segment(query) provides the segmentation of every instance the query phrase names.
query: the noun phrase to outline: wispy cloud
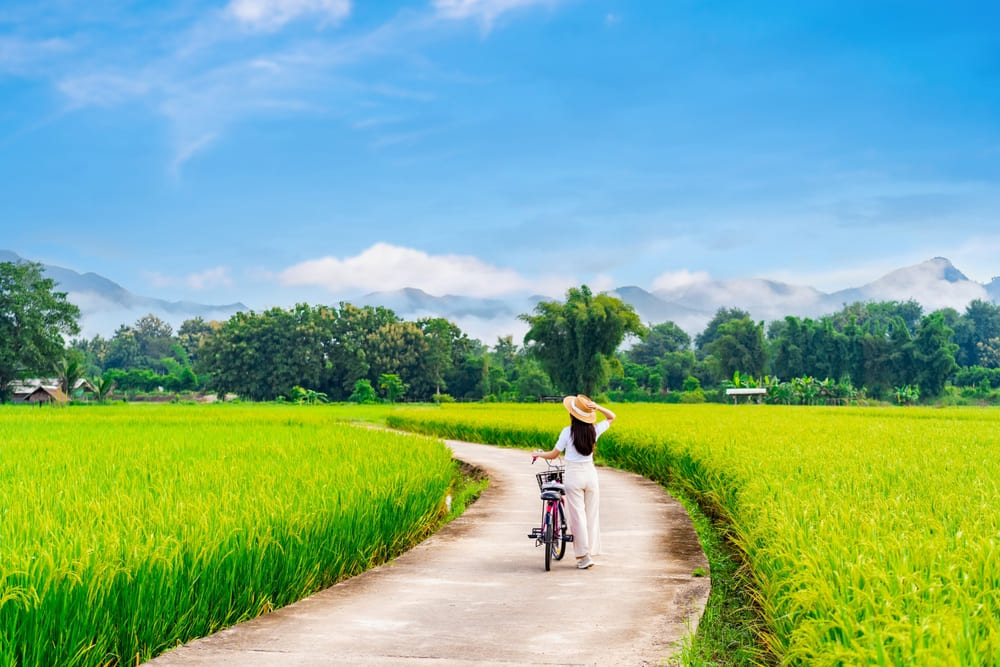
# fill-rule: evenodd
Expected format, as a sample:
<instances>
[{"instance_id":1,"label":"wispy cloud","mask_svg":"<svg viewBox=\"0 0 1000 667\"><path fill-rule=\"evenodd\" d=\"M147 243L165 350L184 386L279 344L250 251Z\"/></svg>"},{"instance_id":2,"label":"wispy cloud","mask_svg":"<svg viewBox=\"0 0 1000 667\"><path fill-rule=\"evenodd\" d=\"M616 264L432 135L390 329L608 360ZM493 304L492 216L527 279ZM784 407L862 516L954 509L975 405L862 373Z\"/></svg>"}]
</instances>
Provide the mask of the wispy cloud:
<instances>
[{"instance_id":1,"label":"wispy cloud","mask_svg":"<svg viewBox=\"0 0 1000 667\"><path fill-rule=\"evenodd\" d=\"M348 0L232 0L226 8L226 14L234 20L252 30L261 31L275 31L292 21L304 16L316 16L326 22L337 24L350 14L352 3Z\"/></svg>"},{"instance_id":2,"label":"wispy cloud","mask_svg":"<svg viewBox=\"0 0 1000 667\"><path fill-rule=\"evenodd\" d=\"M70 42L64 39L54 38L35 40L29 40L12 36L0 36L0 72L11 72L18 73L26 71L52 57L67 53L73 49Z\"/></svg>"},{"instance_id":3,"label":"wispy cloud","mask_svg":"<svg viewBox=\"0 0 1000 667\"><path fill-rule=\"evenodd\" d=\"M485 32L489 32L495 24L496 20L504 14L529 7L543 5L550 6L556 4L560 0L433 0L433 6L441 18L456 20L465 20L470 19L479 22Z\"/></svg>"},{"instance_id":4,"label":"wispy cloud","mask_svg":"<svg viewBox=\"0 0 1000 667\"><path fill-rule=\"evenodd\" d=\"M214 133L208 133L199 137L180 146L171 164L171 173L176 176L179 175L182 166L195 155L210 145L215 140L217 135Z\"/></svg>"},{"instance_id":5,"label":"wispy cloud","mask_svg":"<svg viewBox=\"0 0 1000 667\"><path fill-rule=\"evenodd\" d=\"M230 0L221 10L170 14L162 31L153 26L138 39L105 40L97 30L79 29L72 45L67 39L31 40L0 35L0 73L18 70L37 63L32 75L50 79L65 103L59 114L88 108L111 109L137 103L166 118L172 143L166 167L175 177L188 162L217 143L235 123L255 115L282 113L330 113L349 118L353 110L376 109L374 118L410 117L407 111L388 110L436 100L433 85L423 78L417 87L402 81L391 68L381 77L355 74L356 68L385 57L405 64L418 62L422 73L433 72L414 47L437 39L442 21L469 19L490 27L497 18L518 8L554 4L559 0L438 0L420 9L401 9L375 27L341 31L320 39L302 29L344 24L352 11L352 0ZM420 136L420 127L380 139L379 147L405 142Z\"/></svg>"},{"instance_id":6,"label":"wispy cloud","mask_svg":"<svg viewBox=\"0 0 1000 667\"><path fill-rule=\"evenodd\" d=\"M354 291L387 291L413 287L435 295L454 294L483 297L489 297L512 293L537 291L560 293L575 282L572 278L555 276L527 277L513 270L489 264L473 256L459 255L432 255L419 250L382 243L377 243L355 256L342 258L328 257L306 261L287 268L278 275L279 282L287 286L321 286L335 293Z\"/></svg>"},{"instance_id":7,"label":"wispy cloud","mask_svg":"<svg viewBox=\"0 0 1000 667\"><path fill-rule=\"evenodd\" d=\"M189 274L185 276L172 276L157 272L146 272L146 276L153 288L160 288L184 286L190 289L199 291L223 287L231 287L233 283L229 266L219 266L199 272Z\"/></svg>"},{"instance_id":8,"label":"wispy cloud","mask_svg":"<svg viewBox=\"0 0 1000 667\"><path fill-rule=\"evenodd\" d=\"M57 89L67 98L70 109L89 107L111 107L148 95L159 83L136 73L122 73L107 71L67 77L57 82Z\"/></svg>"}]
</instances>

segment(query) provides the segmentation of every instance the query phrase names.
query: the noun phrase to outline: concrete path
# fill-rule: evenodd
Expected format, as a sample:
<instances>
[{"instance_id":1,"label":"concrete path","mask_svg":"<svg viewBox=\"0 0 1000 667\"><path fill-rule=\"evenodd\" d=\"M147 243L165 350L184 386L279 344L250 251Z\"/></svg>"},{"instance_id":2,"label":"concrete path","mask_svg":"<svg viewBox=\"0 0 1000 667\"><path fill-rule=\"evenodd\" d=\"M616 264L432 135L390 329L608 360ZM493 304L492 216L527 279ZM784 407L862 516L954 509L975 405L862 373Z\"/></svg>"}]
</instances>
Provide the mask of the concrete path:
<instances>
[{"instance_id":1,"label":"concrete path","mask_svg":"<svg viewBox=\"0 0 1000 667\"><path fill-rule=\"evenodd\" d=\"M571 544L564 559L544 572L543 552L526 534L540 521L541 506L534 474L543 468L542 460L532 466L528 452L449 441L456 457L486 470L492 483L465 514L413 549L388 564L342 582L297 603L170 651L149 663L161 667L172 665L306 666L333 665L654 665L667 660L677 649L677 641L695 629L709 592L709 579L692 577L693 570L708 567L686 512L657 485L633 474L600 468L603 554L591 570L576 570Z\"/></svg>"}]
</instances>

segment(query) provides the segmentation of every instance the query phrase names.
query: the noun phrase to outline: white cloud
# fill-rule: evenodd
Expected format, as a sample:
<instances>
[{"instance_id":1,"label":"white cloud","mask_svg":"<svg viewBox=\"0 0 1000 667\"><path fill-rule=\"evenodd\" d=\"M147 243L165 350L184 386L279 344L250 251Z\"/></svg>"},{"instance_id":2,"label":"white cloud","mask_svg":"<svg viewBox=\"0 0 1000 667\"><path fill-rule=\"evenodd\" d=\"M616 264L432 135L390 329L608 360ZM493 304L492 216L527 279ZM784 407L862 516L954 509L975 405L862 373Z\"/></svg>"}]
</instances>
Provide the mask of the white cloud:
<instances>
[{"instance_id":1,"label":"white cloud","mask_svg":"<svg viewBox=\"0 0 1000 667\"><path fill-rule=\"evenodd\" d=\"M944 263L931 261L892 272L877 281L877 300L895 300L904 301L912 298L922 304L927 312L946 307L951 307L961 310L972 300L979 299L989 301L990 297L983 286L974 282L964 282L950 283L944 280Z\"/></svg>"},{"instance_id":2,"label":"white cloud","mask_svg":"<svg viewBox=\"0 0 1000 667\"><path fill-rule=\"evenodd\" d=\"M666 272L655 278L652 283L652 289L657 290L676 290L692 286L701 283L707 282L711 280L711 276L705 272L691 272L685 269L680 271Z\"/></svg>"},{"instance_id":3,"label":"white cloud","mask_svg":"<svg viewBox=\"0 0 1000 667\"><path fill-rule=\"evenodd\" d=\"M598 273L586 283L592 292L599 293L613 290L620 285L612 275L605 273Z\"/></svg>"},{"instance_id":4,"label":"white cloud","mask_svg":"<svg viewBox=\"0 0 1000 667\"><path fill-rule=\"evenodd\" d=\"M188 275L185 279L185 283L194 290L203 290L218 287L230 287L234 284L231 278L229 267L219 266L202 272Z\"/></svg>"},{"instance_id":5,"label":"white cloud","mask_svg":"<svg viewBox=\"0 0 1000 667\"><path fill-rule=\"evenodd\" d=\"M560 293L574 283L573 279L553 276L530 279L513 270L492 266L473 256L453 255L431 255L419 250L382 243L377 243L355 256L347 258L325 257L300 263L286 269L277 276L283 284L289 286L319 285L335 293L358 290L371 291L387 291L413 287L434 295L459 294L467 296L488 297L519 292L539 291Z\"/></svg>"},{"instance_id":6,"label":"white cloud","mask_svg":"<svg viewBox=\"0 0 1000 667\"><path fill-rule=\"evenodd\" d=\"M184 286L191 289L200 291L220 287L229 287L233 285L230 269L225 266L219 266L196 273L192 273L182 277L172 276L156 272L146 272L146 276L153 288L158 288Z\"/></svg>"},{"instance_id":7,"label":"white cloud","mask_svg":"<svg viewBox=\"0 0 1000 667\"><path fill-rule=\"evenodd\" d=\"M432 4L439 16L448 19L458 20L473 19L478 21L487 32L491 29L495 20L503 14L518 9L539 5L552 5L559 0L434 0Z\"/></svg>"},{"instance_id":8,"label":"white cloud","mask_svg":"<svg viewBox=\"0 0 1000 667\"><path fill-rule=\"evenodd\" d=\"M621 22L622 18L620 14L608 13L605 17L604 22L606 26L612 26L617 24Z\"/></svg>"},{"instance_id":9,"label":"white cloud","mask_svg":"<svg viewBox=\"0 0 1000 667\"><path fill-rule=\"evenodd\" d=\"M231 0L225 12L235 20L253 30L264 31L273 31L304 15L318 15L326 21L336 24L348 16L351 10L351 0Z\"/></svg>"}]
</instances>

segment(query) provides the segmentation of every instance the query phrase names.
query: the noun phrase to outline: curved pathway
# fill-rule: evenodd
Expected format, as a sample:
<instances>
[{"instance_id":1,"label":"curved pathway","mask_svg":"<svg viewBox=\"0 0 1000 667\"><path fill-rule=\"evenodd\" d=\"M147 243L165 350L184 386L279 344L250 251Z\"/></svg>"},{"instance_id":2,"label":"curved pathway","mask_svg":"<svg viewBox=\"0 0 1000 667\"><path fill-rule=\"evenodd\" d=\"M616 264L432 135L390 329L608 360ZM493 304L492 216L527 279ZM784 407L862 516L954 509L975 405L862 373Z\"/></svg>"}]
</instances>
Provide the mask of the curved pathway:
<instances>
[{"instance_id":1,"label":"curved pathway","mask_svg":"<svg viewBox=\"0 0 1000 667\"><path fill-rule=\"evenodd\" d=\"M590 570L577 571L570 544L565 558L544 572L543 553L526 534L539 521L540 504L535 476L543 462L531 466L527 451L447 441L457 458L486 470L491 485L461 517L392 562L347 580L292 605L170 651L147 664L170 665L312 666L317 665L522 665L526 664L637 665L657 664L677 651L679 640L695 630L709 592L709 579L692 577L693 570L708 567L687 513L660 486L633 474L600 468L603 553Z\"/></svg>"}]
</instances>

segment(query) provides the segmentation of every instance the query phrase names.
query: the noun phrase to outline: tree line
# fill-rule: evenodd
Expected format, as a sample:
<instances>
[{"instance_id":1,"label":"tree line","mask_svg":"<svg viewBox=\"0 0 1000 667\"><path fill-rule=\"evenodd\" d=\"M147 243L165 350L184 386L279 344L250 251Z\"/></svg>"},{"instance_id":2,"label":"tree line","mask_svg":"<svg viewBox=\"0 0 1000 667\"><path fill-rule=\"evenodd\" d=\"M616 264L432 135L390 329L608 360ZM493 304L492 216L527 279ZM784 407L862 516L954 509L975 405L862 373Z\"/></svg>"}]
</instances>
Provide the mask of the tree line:
<instances>
[{"instance_id":1,"label":"tree line","mask_svg":"<svg viewBox=\"0 0 1000 667\"><path fill-rule=\"evenodd\" d=\"M978 299L969 303L963 313L948 307L924 315L922 306L914 300L851 303L838 312L816 319L790 316L767 323L753 320L749 313L738 308L721 308L694 340L670 321L651 327L648 336L625 353L624 374L611 384L621 396L636 400L653 398L682 388L693 377L702 386L720 386L735 377L809 378L839 382L876 399L889 399L906 387L928 399L940 396L949 382L957 386L981 385L985 380L993 389L1000 385L1000 307Z\"/></svg>"},{"instance_id":2,"label":"tree line","mask_svg":"<svg viewBox=\"0 0 1000 667\"><path fill-rule=\"evenodd\" d=\"M927 399L940 395L948 383L990 389L1000 386L1000 306L973 300L961 314L951 307L926 314L916 301L855 303L819 319L790 316L766 324L738 308L721 308L694 339L673 322L643 325L632 307L607 294L594 294L585 286L569 289L563 301L542 301L532 313L519 316L530 327L522 342L501 336L491 347L469 337L446 318L403 319L384 307L308 305L238 313L222 323L189 318L176 330L152 314L118 328L110 338L64 339L78 333L79 312L34 263L0 263L0 399L12 380L30 376L75 375L95 378L106 389L113 384L118 392L193 391L233 394L252 400L304 397L332 400L530 400L561 393L606 393L616 400L703 400L703 390L722 386L736 377L807 378L842 384L885 399L907 386Z\"/></svg>"}]
</instances>

